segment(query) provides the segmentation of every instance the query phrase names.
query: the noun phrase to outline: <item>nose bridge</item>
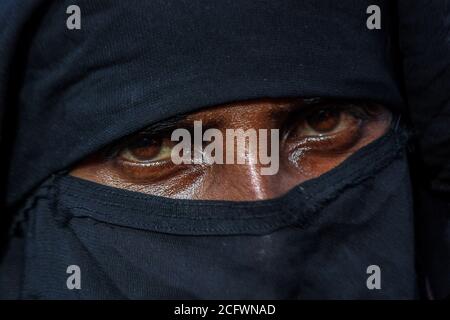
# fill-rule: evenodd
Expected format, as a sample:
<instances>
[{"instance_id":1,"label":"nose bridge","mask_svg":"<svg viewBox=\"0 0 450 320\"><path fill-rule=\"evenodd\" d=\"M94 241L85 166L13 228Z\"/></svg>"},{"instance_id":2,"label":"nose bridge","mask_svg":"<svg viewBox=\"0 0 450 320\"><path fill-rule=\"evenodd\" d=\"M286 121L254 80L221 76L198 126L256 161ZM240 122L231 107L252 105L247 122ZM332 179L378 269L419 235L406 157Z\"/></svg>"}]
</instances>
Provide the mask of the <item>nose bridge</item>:
<instances>
[{"instance_id":1,"label":"nose bridge","mask_svg":"<svg viewBox=\"0 0 450 320\"><path fill-rule=\"evenodd\" d=\"M212 164L211 169L210 182L206 192L222 196L226 192L228 200L258 200L272 198L283 193L282 172L278 173L279 159L271 154L272 148L271 130L277 129L280 125L280 118L275 115L285 113L289 110L282 104L275 104L270 102L246 103L234 105L224 109L218 122L223 138L223 164ZM269 167L278 172L272 173L267 173ZM277 161L277 165L273 166L273 161Z\"/></svg>"},{"instance_id":2,"label":"nose bridge","mask_svg":"<svg viewBox=\"0 0 450 320\"><path fill-rule=\"evenodd\" d=\"M278 196L280 193L279 186L281 186L278 175L270 176L261 174L261 170L262 166L259 164L253 164L248 163L244 164L232 164L214 165L212 169L212 173L215 178L216 183L211 186L221 192L226 191L231 198L229 199L240 200L259 200L271 198Z\"/></svg>"},{"instance_id":3,"label":"nose bridge","mask_svg":"<svg viewBox=\"0 0 450 320\"><path fill-rule=\"evenodd\" d=\"M271 198L277 195L278 191L277 177L264 175L262 169L270 165L266 163L263 165L260 158L260 153L262 149L261 143L265 143L264 150L270 150L270 139L260 139L263 134L267 138L268 133L274 125L274 119L270 115L274 109L264 105L246 105L245 112L241 107L235 108L244 112L234 113L232 117L225 122L231 127L225 129L225 137L224 152L225 164L215 168L217 174L227 176L221 181L227 181L233 185L227 186L228 190L235 190L237 196L246 199L251 199L255 200ZM256 112L255 108L264 110Z\"/></svg>"},{"instance_id":4,"label":"nose bridge","mask_svg":"<svg viewBox=\"0 0 450 320\"><path fill-rule=\"evenodd\" d=\"M237 102L225 105L219 109L220 115L220 122L229 128L255 129L264 128L269 129L278 126L278 117L274 116L276 114L286 114L293 108L291 99L277 99L280 101L274 101L270 99L261 99L257 101L251 101Z\"/></svg>"}]
</instances>

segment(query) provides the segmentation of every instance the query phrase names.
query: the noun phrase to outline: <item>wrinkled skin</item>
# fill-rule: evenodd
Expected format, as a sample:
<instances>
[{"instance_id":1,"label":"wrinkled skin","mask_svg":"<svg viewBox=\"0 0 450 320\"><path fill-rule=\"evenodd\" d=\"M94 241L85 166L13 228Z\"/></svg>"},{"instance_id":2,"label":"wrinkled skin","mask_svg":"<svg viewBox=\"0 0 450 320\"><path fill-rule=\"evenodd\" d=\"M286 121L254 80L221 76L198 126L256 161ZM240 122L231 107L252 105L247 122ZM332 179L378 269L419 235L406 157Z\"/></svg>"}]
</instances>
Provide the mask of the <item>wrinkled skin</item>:
<instances>
[{"instance_id":1,"label":"wrinkled skin","mask_svg":"<svg viewBox=\"0 0 450 320\"><path fill-rule=\"evenodd\" d=\"M196 199L233 200L237 201L269 199L280 196L301 182L318 176L337 166L354 152L383 135L390 125L392 116L389 110L376 104L325 101L311 103L301 99L272 99L266 98L217 106L189 114L176 124L172 129L190 127L194 120L202 120L203 132L207 128L217 128L225 135L225 129L280 129L279 154L279 172L274 175L261 175L262 164L189 164L175 165L167 155L174 143L170 141L171 130L147 145L141 142L135 148L135 141L139 141L140 134L124 139L113 146L116 152L105 156L105 151L100 151L81 162L72 170L71 175L106 185L143 193L173 198ZM367 115L360 118L352 113L358 113L364 108L360 105L369 105ZM246 156L255 151L245 148ZM161 153L162 146L166 146L163 153Z\"/></svg>"}]
</instances>

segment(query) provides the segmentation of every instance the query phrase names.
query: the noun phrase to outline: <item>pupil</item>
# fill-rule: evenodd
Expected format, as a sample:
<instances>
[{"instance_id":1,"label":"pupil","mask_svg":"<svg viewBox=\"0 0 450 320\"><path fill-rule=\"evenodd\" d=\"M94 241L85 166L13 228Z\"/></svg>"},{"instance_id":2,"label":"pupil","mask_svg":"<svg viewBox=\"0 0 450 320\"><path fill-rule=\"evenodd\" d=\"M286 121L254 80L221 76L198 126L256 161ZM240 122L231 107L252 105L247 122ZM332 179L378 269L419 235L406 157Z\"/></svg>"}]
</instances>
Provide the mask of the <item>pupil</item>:
<instances>
[{"instance_id":1,"label":"pupil","mask_svg":"<svg viewBox=\"0 0 450 320\"><path fill-rule=\"evenodd\" d=\"M327 132L331 131L336 128L339 123L340 117L340 110L322 110L314 113L307 118L307 124L314 130L320 132Z\"/></svg>"},{"instance_id":2,"label":"pupil","mask_svg":"<svg viewBox=\"0 0 450 320\"><path fill-rule=\"evenodd\" d=\"M130 151L132 152L134 157L140 160L150 160L158 155L160 151L162 142L163 141L151 138L142 138L132 147Z\"/></svg>"}]
</instances>

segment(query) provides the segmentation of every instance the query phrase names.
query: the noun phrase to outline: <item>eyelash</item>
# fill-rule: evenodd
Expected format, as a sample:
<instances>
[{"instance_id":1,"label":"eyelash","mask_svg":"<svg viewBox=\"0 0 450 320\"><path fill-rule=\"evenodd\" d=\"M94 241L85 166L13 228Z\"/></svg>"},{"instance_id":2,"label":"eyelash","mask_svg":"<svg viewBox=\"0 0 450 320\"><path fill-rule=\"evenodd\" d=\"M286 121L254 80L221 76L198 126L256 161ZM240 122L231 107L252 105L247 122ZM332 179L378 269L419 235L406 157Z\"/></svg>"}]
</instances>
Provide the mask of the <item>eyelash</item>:
<instances>
[{"instance_id":1,"label":"eyelash","mask_svg":"<svg viewBox=\"0 0 450 320\"><path fill-rule=\"evenodd\" d=\"M281 128L283 134L280 136L284 137L290 133L299 120L305 120L311 114L320 110L338 109L339 112L346 112L357 120L366 121L372 119L375 114L372 109L373 105L367 104L357 104L345 102L331 103L324 102L318 99L311 99L314 101L308 103L309 105L301 107L297 114L293 116L291 121L285 127ZM112 160L116 158L124 148L130 148L133 144L138 143L139 139L147 138L148 139L166 139L170 136L173 129L163 129L156 132L150 130L144 131L136 135L126 137L117 143L109 147L104 150L104 158L107 160ZM191 135L193 135L193 128L185 128L190 131Z\"/></svg>"},{"instance_id":2,"label":"eyelash","mask_svg":"<svg viewBox=\"0 0 450 320\"><path fill-rule=\"evenodd\" d=\"M164 130L157 133L153 133L149 131L147 132L145 131L135 135L128 136L122 139L118 142L108 147L103 150L103 156L105 160L112 160L118 156L121 151L125 148L128 148L139 142L139 139L157 139L161 138L162 139L168 135L170 135L170 130Z\"/></svg>"},{"instance_id":3,"label":"eyelash","mask_svg":"<svg viewBox=\"0 0 450 320\"><path fill-rule=\"evenodd\" d=\"M358 120L365 121L372 119L375 115L372 109L376 105L364 104L358 104L341 102L339 103L330 103L324 102L319 99L310 99L313 101L306 106L301 107L297 113L293 116L292 116L290 121L282 128L283 134L282 136L284 137L292 131L294 127L298 126L299 121L304 121L312 114L321 110L327 111L332 110L336 110L340 112L344 112Z\"/></svg>"},{"instance_id":4,"label":"eyelash","mask_svg":"<svg viewBox=\"0 0 450 320\"><path fill-rule=\"evenodd\" d=\"M348 103L343 102L333 103L319 102L310 104L305 107L301 108L298 112L296 116L298 117L305 118L312 113L316 112L320 110L325 110L336 109L341 112L346 112L351 115L358 119L363 120L370 120L374 116L374 112L372 110L375 106L375 105L364 103L366 104L362 104Z\"/></svg>"}]
</instances>

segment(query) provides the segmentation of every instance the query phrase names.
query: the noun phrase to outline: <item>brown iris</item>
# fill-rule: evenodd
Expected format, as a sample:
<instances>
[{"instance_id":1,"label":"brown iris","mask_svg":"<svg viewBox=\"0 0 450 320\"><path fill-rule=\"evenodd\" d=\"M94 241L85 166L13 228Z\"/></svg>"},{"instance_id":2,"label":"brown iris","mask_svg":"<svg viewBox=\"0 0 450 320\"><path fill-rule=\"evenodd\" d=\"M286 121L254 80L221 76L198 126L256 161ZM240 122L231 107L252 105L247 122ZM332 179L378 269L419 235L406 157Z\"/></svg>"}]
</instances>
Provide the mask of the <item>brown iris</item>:
<instances>
[{"instance_id":1,"label":"brown iris","mask_svg":"<svg viewBox=\"0 0 450 320\"><path fill-rule=\"evenodd\" d=\"M141 163L146 164L159 162L163 161L167 161L170 157L171 149L173 147L173 143L169 139L161 137L154 137L143 135L139 135L135 140L122 150L119 154L119 158L125 161L135 163Z\"/></svg>"},{"instance_id":2,"label":"brown iris","mask_svg":"<svg viewBox=\"0 0 450 320\"><path fill-rule=\"evenodd\" d=\"M129 148L129 150L133 155L136 159L144 161L156 157L160 151L162 142L161 139L150 138L148 137L144 137L137 143L133 146Z\"/></svg>"},{"instance_id":3,"label":"brown iris","mask_svg":"<svg viewBox=\"0 0 450 320\"><path fill-rule=\"evenodd\" d=\"M306 117L306 122L309 127L315 131L319 133L324 133L332 131L339 125L341 118L341 111L337 109L333 108L326 108L328 109L323 109L313 112Z\"/></svg>"}]
</instances>

